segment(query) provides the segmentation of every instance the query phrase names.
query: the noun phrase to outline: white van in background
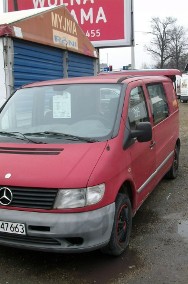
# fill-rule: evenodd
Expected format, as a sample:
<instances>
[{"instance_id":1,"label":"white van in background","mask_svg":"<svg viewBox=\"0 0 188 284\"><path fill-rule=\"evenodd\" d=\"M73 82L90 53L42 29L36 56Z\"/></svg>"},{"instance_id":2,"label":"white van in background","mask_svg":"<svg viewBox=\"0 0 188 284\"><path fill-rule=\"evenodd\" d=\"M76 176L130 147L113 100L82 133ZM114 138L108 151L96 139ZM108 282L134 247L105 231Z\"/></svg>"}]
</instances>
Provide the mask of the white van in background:
<instances>
[{"instance_id":1,"label":"white van in background","mask_svg":"<svg viewBox=\"0 0 188 284\"><path fill-rule=\"evenodd\" d=\"M180 99L181 89L181 82L182 76L178 75L176 75L176 79L175 84L174 86L176 91L177 99Z\"/></svg>"},{"instance_id":2,"label":"white van in background","mask_svg":"<svg viewBox=\"0 0 188 284\"><path fill-rule=\"evenodd\" d=\"M188 74L183 74L181 80L181 84L180 97L180 101L184 103L188 102Z\"/></svg>"}]
</instances>

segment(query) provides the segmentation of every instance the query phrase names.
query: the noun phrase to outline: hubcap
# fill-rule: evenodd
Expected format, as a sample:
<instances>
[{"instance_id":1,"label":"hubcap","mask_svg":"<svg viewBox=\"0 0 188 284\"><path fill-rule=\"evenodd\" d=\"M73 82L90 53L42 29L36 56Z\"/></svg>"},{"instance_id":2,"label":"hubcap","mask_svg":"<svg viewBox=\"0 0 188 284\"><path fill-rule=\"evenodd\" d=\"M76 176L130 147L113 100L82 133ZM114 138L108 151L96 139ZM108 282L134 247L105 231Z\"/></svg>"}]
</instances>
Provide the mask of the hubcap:
<instances>
[{"instance_id":1,"label":"hubcap","mask_svg":"<svg viewBox=\"0 0 188 284\"><path fill-rule=\"evenodd\" d=\"M120 208L117 222L117 238L119 243L121 244L125 242L126 240L127 224L127 205L125 204Z\"/></svg>"}]
</instances>

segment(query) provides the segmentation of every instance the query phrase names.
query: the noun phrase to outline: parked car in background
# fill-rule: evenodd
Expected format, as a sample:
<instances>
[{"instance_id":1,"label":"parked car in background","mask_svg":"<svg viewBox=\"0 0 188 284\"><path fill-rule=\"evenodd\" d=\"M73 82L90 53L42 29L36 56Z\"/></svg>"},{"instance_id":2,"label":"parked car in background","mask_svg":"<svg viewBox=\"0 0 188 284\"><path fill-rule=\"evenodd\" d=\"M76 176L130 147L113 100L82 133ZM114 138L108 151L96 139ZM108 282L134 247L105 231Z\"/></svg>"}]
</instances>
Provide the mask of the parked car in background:
<instances>
[{"instance_id":1,"label":"parked car in background","mask_svg":"<svg viewBox=\"0 0 188 284\"><path fill-rule=\"evenodd\" d=\"M180 89L180 101L184 103L187 103L188 101L188 74L184 74L183 76L182 74Z\"/></svg>"}]
</instances>

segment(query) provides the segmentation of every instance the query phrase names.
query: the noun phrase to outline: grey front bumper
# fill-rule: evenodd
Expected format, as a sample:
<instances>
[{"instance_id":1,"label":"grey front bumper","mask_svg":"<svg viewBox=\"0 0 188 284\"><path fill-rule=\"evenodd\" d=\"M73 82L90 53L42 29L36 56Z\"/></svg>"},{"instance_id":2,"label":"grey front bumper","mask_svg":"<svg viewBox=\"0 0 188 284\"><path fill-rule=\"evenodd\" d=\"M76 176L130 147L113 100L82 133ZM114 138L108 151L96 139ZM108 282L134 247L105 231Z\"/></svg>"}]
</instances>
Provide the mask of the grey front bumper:
<instances>
[{"instance_id":1,"label":"grey front bumper","mask_svg":"<svg viewBox=\"0 0 188 284\"><path fill-rule=\"evenodd\" d=\"M47 213L31 212L11 210L4 209L0 209L0 220L18 223L24 223L26 226L26 236L8 233L4 233L0 232L0 245L12 246L15 247L28 249L61 252L77 252L93 250L103 246L109 242L113 225L115 210L115 203L114 203L97 210L80 213Z\"/></svg>"}]
</instances>

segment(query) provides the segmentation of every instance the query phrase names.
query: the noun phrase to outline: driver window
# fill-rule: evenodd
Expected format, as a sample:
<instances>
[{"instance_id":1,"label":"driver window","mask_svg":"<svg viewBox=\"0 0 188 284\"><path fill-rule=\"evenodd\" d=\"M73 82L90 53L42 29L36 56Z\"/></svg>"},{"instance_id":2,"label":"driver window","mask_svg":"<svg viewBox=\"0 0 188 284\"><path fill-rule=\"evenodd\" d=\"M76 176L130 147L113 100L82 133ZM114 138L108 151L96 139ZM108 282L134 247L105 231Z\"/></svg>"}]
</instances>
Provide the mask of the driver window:
<instances>
[{"instance_id":1,"label":"driver window","mask_svg":"<svg viewBox=\"0 0 188 284\"><path fill-rule=\"evenodd\" d=\"M169 110L167 101L165 91L162 84L160 83L156 84L148 85L147 88L149 94L152 112L154 124L156 125L157 124L169 116Z\"/></svg>"},{"instance_id":2,"label":"driver window","mask_svg":"<svg viewBox=\"0 0 188 284\"><path fill-rule=\"evenodd\" d=\"M129 102L128 115L130 126L131 129L135 129L138 122L142 122L149 121L149 116L144 94L142 87L139 86L131 90L130 95Z\"/></svg>"}]
</instances>

